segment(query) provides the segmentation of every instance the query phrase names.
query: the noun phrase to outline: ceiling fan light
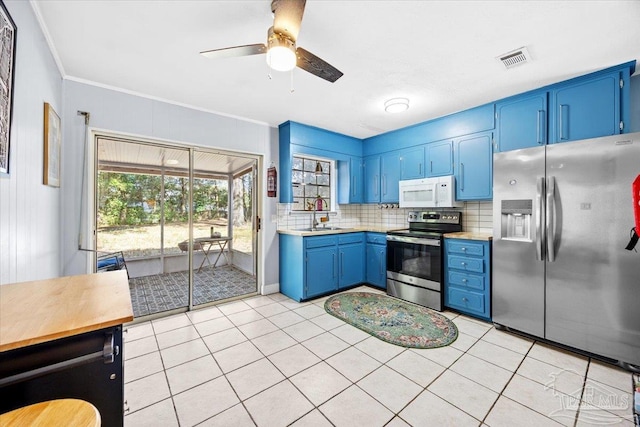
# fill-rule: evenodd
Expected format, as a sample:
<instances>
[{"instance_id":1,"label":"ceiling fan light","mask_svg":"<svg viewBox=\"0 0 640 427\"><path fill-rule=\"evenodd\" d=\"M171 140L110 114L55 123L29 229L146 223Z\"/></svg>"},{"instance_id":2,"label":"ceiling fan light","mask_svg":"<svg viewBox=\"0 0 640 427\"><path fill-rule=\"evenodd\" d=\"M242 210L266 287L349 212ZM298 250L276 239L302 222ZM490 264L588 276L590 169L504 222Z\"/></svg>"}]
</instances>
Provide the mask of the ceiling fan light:
<instances>
[{"instance_id":1,"label":"ceiling fan light","mask_svg":"<svg viewBox=\"0 0 640 427\"><path fill-rule=\"evenodd\" d=\"M271 68L277 71L289 71L293 69L296 65L296 57L295 53L291 48L284 46L273 46L268 50L267 55L267 62Z\"/></svg>"},{"instance_id":2,"label":"ceiling fan light","mask_svg":"<svg viewBox=\"0 0 640 427\"><path fill-rule=\"evenodd\" d=\"M406 111L409 107L409 98L394 98L387 100L384 104L385 111L388 113L397 113Z\"/></svg>"}]
</instances>

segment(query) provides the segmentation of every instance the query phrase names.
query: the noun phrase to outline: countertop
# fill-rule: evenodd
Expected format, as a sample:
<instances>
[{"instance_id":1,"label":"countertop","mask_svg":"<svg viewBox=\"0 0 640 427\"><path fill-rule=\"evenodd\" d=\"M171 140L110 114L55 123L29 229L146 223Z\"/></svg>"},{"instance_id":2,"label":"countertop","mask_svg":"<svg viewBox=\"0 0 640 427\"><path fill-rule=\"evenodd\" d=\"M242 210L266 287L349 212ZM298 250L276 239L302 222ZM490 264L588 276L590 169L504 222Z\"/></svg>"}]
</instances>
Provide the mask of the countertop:
<instances>
[{"instance_id":1,"label":"countertop","mask_svg":"<svg viewBox=\"0 0 640 427\"><path fill-rule=\"evenodd\" d=\"M444 238L461 239L475 240L488 241L492 241L492 234L487 233L469 232L455 232L453 233L448 233L444 234Z\"/></svg>"},{"instance_id":2,"label":"countertop","mask_svg":"<svg viewBox=\"0 0 640 427\"><path fill-rule=\"evenodd\" d=\"M0 286L0 352L11 350L122 324L133 320L133 314L126 270L66 277L37 281L9 284Z\"/></svg>"},{"instance_id":3,"label":"countertop","mask_svg":"<svg viewBox=\"0 0 640 427\"><path fill-rule=\"evenodd\" d=\"M282 229L278 230L278 233L300 236L304 237L321 235L338 234L358 232L372 232L385 233L389 231L405 229L407 227L373 225L361 225L356 227L352 227L335 230L323 230L321 225L316 231L308 231L292 229Z\"/></svg>"}]
</instances>

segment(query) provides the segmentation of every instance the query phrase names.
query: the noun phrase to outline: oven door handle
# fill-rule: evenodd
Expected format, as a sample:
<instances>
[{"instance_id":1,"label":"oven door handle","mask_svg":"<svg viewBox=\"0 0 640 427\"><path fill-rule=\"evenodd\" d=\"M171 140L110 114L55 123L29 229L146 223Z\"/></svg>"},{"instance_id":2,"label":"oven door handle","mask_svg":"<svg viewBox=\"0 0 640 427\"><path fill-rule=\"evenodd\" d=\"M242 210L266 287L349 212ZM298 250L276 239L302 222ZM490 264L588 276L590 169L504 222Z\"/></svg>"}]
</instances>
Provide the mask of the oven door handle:
<instances>
[{"instance_id":1,"label":"oven door handle","mask_svg":"<svg viewBox=\"0 0 640 427\"><path fill-rule=\"evenodd\" d=\"M440 240L434 239L429 239L409 237L391 235L387 235L387 241L417 244L421 245L434 246L441 246Z\"/></svg>"}]
</instances>

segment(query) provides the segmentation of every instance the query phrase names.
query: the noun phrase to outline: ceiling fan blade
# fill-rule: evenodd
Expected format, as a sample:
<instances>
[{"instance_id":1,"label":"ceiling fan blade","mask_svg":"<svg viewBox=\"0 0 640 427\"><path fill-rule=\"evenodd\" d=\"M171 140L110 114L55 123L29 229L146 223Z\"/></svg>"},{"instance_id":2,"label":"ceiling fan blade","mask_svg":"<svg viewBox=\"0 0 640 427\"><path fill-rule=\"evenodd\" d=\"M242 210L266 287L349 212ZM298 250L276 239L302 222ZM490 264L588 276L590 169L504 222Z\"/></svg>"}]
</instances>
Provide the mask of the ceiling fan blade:
<instances>
[{"instance_id":1,"label":"ceiling fan blade","mask_svg":"<svg viewBox=\"0 0 640 427\"><path fill-rule=\"evenodd\" d=\"M266 53L267 49L265 44L253 44L251 45L246 45L212 50L200 52L200 54L208 58L223 58L236 57L247 56Z\"/></svg>"},{"instance_id":2,"label":"ceiling fan blade","mask_svg":"<svg viewBox=\"0 0 640 427\"><path fill-rule=\"evenodd\" d=\"M296 49L297 57L297 66L302 69L321 78L333 83L341 77L343 73L325 61L306 50L299 47Z\"/></svg>"},{"instance_id":3,"label":"ceiling fan blade","mask_svg":"<svg viewBox=\"0 0 640 427\"><path fill-rule=\"evenodd\" d=\"M306 0L273 0L271 5L272 11L274 14L274 22L273 27L275 32L279 34L284 34L294 42L296 41L298 36L306 2Z\"/></svg>"}]
</instances>

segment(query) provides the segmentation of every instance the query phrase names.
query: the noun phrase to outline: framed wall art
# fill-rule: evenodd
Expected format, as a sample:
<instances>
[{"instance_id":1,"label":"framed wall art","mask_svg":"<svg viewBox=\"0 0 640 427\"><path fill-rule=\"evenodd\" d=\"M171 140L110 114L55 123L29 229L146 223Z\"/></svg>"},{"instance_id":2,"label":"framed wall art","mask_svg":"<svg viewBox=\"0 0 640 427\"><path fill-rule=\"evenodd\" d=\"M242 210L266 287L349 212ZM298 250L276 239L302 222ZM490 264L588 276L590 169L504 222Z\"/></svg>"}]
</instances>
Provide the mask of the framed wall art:
<instances>
[{"instance_id":1,"label":"framed wall art","mask_svg":"<svg viewBox=\"0 0 640 427\"><path fill-rule=\"evenodd\" d=\"M60 162L61 140L62 135L61 130L61 120L49 103L44 103L44 177L43 184L55 187L60 187Z\"/></svg>"},{"instance_id":2,"label":"framed wall art","mask_svg":"<svg viewBox=\"0 0 640 427\"><path fill-rule=\"evenodd\" d=\"M15 24L2 1L0 1L0 175L9 173L10 137L12 114L14 75L15 54L16 46L16 35L17 29Z\"/></svg>"}]
</instances>

